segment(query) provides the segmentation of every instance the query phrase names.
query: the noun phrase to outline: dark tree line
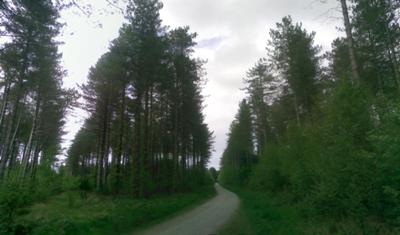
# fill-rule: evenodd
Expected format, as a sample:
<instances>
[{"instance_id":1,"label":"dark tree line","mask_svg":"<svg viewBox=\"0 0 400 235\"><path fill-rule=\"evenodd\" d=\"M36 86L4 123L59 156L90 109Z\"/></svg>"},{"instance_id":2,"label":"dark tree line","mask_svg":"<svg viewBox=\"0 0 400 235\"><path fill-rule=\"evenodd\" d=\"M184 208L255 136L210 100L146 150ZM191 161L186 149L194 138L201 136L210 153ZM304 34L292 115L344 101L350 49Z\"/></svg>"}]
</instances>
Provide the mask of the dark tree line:
<instances>
[{"instance_id":1,"label":"dark tree line","mask_svg":"<svg viewBox=\"0 0 400 235\"><path fill-rule=\"evenodd\" d=\"M227 175L231 177L229 180L237 183L241 185L245 184L251 169L256 160L256 156L254 153L254 144L252 132L252 124L251 109L249 105L246 100L242 100L242 101L239 105L239 110L234 120L231 125L226 149L224 151L221 163L223 167L223 176ZM223 181L227 180L223 178Z\"/></svg>"},{"instance_id":2,"label":"dark tree line","mask_svg":"<svg viewBox=\"0 0 400 235\"><path fill-rule=\"evenodd\" d=\"M383 228L374 225L371 218L378 218L392 228L398 227L399 194L400 188L396 180L400 175L398 168L398 125L400 33L399 17L400 7L399 1L385 0L342 0L337 2L343 11L345 38L337 38L332 44L332 51L322 54L319 46L315 45L314 40L315 33L309 33L298 23L294 23L290 17L286 17L271 30L267 50L268 59L262 59L249 71L245 80L247 99L240 103L238 115L232 124L226 149L222 157L220 179L223 183L246 185L254 189L290 193L292 202L312 205L312 209L321 215L334 217L338 221L349 217L354 218L360 231L365 234L374 231L378 234L383 233ZM252 138L245 142L243 136L238 134L239 130ZM338 224L338 234L343 232Z\"/></svg>"},{"instance_id":3,"label":"dark tree line","mask_svg":"<svg viewBox=\"0 0 400 235\"><path fill-rule=\"evenodd\" d=\"M84 105L90 116L76 136L68 153L68 166L74 175L81 177L81 184L85 187L102 192L121 193L132 193L137 197L147 197L157 193L187 190L203 183L212 143L211 133L204 121L201 90L203 83L202 61L191 58L196 34L190 33L188 27L169 30L162 24L159 14L162 4L156 0L135 0L130 3L126 16L127 23L122 26L119 37L111 43L109 51L101 57L97 63L90 71L87 84L82 86Z\"/></svg>"}]
</instances>

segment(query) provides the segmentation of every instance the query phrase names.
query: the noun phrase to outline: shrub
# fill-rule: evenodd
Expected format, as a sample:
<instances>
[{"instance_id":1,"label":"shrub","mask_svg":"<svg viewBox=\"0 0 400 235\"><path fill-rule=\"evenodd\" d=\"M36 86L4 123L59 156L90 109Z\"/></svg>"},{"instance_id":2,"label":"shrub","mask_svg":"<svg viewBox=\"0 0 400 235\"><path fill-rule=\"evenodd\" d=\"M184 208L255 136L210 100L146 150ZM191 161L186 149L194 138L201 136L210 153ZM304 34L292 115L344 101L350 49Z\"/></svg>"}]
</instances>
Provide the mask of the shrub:
<instances>
[{"instance_id":1,"label":"shrub","mask_svg":"<svg viewBox=\"0 0 400 235\"><path fill-rule=\"evenodd\" d=\"M15 180L6 180L2 182L0 189L0 234L13 234L16 228L15 225L15 218L17 214L23 212L19 209L29 204L32 200L32 195L30 192L30 186L26 183Z\"/></svg>"}]
</instances>

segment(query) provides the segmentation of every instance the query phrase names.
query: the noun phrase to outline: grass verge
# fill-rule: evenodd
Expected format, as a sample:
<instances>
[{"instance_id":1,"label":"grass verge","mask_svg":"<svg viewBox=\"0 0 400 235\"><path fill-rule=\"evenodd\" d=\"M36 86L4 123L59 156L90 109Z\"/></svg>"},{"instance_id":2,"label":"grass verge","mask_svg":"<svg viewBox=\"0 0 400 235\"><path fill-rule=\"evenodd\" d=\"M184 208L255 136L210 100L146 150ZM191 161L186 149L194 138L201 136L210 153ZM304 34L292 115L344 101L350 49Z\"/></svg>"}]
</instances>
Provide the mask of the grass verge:
<instances>
[{"instance_id":1,"label":"grass verge","mask_svg":"<svg viewBox=\"0 0 400 235\"><path fill-rule=\"evenodd\" d=\"M83 234L87 235L126 234L135 230L141 228L168 218L183 210L193 207L201 203L215 195L215 190L211 185L199 189L193 192L142 200L135 200L125 197L119 197L115 198L106 196L100 196L96 194L89 194L86 199L81 199L79 192L71 192L62 194L54 197L48 200L44 203L38 203L26 209L24 214L17 217L16 221L18 234L48 235L71 234L78 235Z\"/></svg>"},{"instance_id":2,"label":"grass verge","mask_svg":"<svg viewBox=\"0 0 400 235\"><path fill-rule=\"evenodd\" d=\"M273 195L266 192L259 192L242 189L230 188L233 192L237 193L241 200L241 208L233 218L217 235L303 235L312 235L316 234L321 235L391 235L400 234L399 228L391 227L375 218L366 218L364 224L358 223L356 219L347 217L339 218L332 218L328 216L318 216L311 208L304 204L288 203L287 195L282 194Z\"/></svg>"},{"instance_id":3,"label":"grass verge","mask_svg":"<svg viewBox=\"0 0 400 235\"><path fill-rule=\"evenodd\" d=\"M283 204L279 199L262 192L255 192L244 190L230 189L239 195L241 201L241 205L240 209L230 222L220 231L219 235L252 235L265 234L272 235L276 234L283 235L290 235L303 234L299 229L298 224L302 222L302 219L295 207Z\"/></svg>"}]
</instances>

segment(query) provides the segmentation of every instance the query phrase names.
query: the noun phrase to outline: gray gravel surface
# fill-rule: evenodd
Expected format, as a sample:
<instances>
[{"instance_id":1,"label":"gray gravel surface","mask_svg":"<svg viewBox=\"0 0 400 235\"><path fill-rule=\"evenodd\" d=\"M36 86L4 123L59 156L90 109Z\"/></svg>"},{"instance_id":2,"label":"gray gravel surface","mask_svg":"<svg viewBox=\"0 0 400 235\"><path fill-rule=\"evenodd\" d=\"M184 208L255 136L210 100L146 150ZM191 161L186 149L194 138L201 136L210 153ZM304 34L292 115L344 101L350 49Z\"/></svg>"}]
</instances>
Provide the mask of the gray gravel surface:
<instances>
[{"instance_id":1,"label":"gray gravel surface","mask_svg":"<svg viewBox=\"0 0 400 235\"><path fill-rule=\"evenodd\" d=\"M218 184L216 184L217 195L213 198L201 205L183 214L177 216L169 220L145 230L134 233L134 235L213 235L228 221L239 206L239 199L235 194L227 190Z\"/></svg>"}]
</instances>

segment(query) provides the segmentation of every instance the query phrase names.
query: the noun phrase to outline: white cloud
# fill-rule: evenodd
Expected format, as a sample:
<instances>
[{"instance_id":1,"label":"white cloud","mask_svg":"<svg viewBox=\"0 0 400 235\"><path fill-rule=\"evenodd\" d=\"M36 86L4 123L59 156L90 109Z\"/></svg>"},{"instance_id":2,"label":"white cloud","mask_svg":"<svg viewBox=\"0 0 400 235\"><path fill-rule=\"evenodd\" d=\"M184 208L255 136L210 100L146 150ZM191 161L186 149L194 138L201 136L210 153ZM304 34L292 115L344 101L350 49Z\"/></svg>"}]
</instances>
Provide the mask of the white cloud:
<instances>
[{"instance_id":1,"label":"white cloud","mask_svg":"<svg viewBox=\"0 0 400 235\"><path fill-rule=\"evenodd\" d=\"M196 46L196 49L200 49L205 48L212 50L217 50L215 49L219 48L226 38L225 36L216 36L218 37L213 37L200 40Z\"/></svg>"}]
</instances>

